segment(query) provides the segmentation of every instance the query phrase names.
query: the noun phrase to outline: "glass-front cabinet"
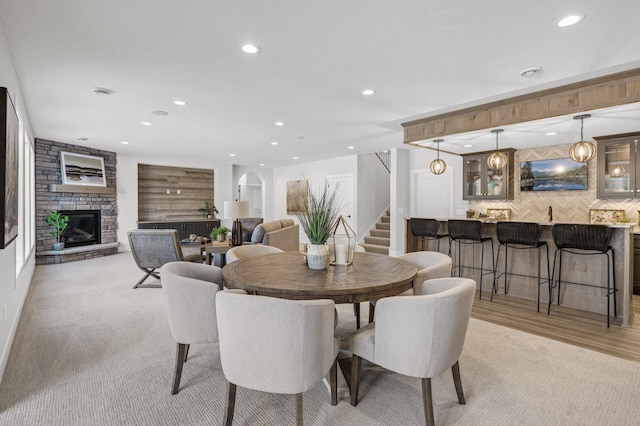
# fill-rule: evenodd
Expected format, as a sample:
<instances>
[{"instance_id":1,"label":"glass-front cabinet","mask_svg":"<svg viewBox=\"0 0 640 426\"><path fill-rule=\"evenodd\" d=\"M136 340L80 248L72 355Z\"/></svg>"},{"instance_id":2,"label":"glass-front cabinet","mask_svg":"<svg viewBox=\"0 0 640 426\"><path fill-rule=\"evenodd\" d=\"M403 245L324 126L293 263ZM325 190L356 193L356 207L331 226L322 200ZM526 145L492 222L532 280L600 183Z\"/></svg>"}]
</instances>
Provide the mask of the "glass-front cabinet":
<instances>
[{"instance_id":1,"label":"glass-front cabinet","mask_svg":"<svg viewBox=\"0 0 640 426\"><path fill-rule=\"evenodd\" d=\"M499 151L505 154L507 158L507 162L504 168L496 171L489 168L487 160L493 151L473 154L463 156L464 177L463 188L463 199L468 200L509 200L513 199L513 189L514 149L504 149Z\"/></svg>"},{"instance_id":2,"label":"glass-front cabinet","mask_svg":"<svg viewBox=\"0 0 640 426\"><path fill-rule=\"evenodd\" d=\"M638 155L640 133L632 133L628 134L617 135L595 138L598 142L597 151L597 161L598 165L597 174L598 179L597 192L597 198L640 198L640 182L638 178L640 170L640 159Z\"/></svg>"}]
</instances>

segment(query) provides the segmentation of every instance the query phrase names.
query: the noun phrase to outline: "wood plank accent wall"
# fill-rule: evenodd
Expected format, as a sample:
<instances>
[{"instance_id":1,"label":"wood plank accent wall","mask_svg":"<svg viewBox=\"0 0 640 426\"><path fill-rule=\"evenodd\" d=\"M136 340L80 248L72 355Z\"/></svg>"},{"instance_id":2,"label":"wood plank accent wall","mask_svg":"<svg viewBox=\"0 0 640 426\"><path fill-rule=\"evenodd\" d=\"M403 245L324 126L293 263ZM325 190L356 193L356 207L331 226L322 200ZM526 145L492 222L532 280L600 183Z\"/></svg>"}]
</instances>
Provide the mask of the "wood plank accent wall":
<instances>
[{"instance_id":1,"label":"wood plank accent wall","mask_svg":"<svg viewBox=\"0 0 640 426\"><path fill-rule=\"evenodd\" d=\"M211 206L214 201L214 170L159 166L138 164L138 221L166 221L203 219L203 214L197 210L203 207L207 201ZM171 194L166 194L168 189Z\"/></svg>"},{"instance_id":2,"label":"wood plank accent wall","mask_svg":"<svg viewBox=\"0 0 640 426\"><path fill-rule=\"evenodd\" d=\"M418 141L456 134L570 114L580 113L596 109L631 103L640 102L640 68L626 71L514 97L460 110L408 122L401 124L404 128L404 143L413 144Z\"/></svg>"}]
</instances>

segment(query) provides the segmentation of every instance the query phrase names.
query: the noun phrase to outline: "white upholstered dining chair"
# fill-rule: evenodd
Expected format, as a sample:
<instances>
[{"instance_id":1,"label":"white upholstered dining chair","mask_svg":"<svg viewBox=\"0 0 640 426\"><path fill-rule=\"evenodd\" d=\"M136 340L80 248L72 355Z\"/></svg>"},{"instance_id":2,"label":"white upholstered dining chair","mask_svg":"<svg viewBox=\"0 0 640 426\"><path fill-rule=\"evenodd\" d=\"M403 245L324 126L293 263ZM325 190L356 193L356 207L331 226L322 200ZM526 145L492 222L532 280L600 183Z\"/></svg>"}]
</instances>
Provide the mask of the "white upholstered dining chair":
<instances>
[{"instance_id":1,"label":"white upholstered dining chair","mask_svg":"<svg viewBox=\"0 0 640 426\"><path fill-rule=\"evenodd\" d=\"M339 349L339 340L334 334L335 306L332 300L291 300L234 293L230 291L218 293L216 304L218 318L219 344L222 369L228 381L226 408L223 423L230 426L233 421L236 387L281 394L296 394L296 422L301 426L303 417L302 402L302 393L312 388L329 373L331 386L331 405L337 405L337 357Z\"/></svg>"},{"instance_id":2,"label":"white upholstered dining chair","mask_svg":"<svg viewBox=\"0 0 640 426\"><path fill-rule=\"evenodd\" d=\"M266 254L278 253L282 253L284 251L273 246L258 244L254 244L252 245L243 245L234 247L228 250L226 254L226 263L228 264L238 260L265 255Z\"/></svg>"},{"instance_id":3,"label":"white upholstered dining chair","mask_svg":"<svg viewBox=\"0 0 640 426\"><path fill-rule=\"evenodd\" d=\"M173 262L163 265L160 271L162 286L166 295L167 312L172 336L177 343L174 377L171 394L178 394L183 366L187 359L190 344L213 343L218 342L218 334L215 304L216 297L222 286L222 276L220 268L204 264L198 264L186 262Z\"/></svg>"},{"instance_id":4,"label":"white upholstered dining chair","mask_svg":"<svg viewBox=\"0 0 640 426\"><path fill-rule=\"evenodd\" d=\"M419 251L404 254L396 257L399 259L409 263L419 269L414 279L413 295L417 295L421 294L422 288L422 283L426 280L437 278L451 277L452 260L450 256L436 251ZM376 303L376 300L370 302L369 313L369 322L373 322ZM410 295L410 289L407 293L401 295Z\"/></svg>"},{"instance_id":5,"label":"white upholstered dining chair","mask_svg":"<svg viewBox=\"0 0 640 426\"><path fill-rule=\"evenodd\" d=\"M351 405L357 406L362 358L389 370L405 375L422 379L423 401L426 423L434 426L434 418L431 388L431 379L439 375L448 369L452 370L454 382L460 404L465 404L459 369L459 361L465 338L476 286L473 280L465 278L450 277L428 280L424 282L421 289L422 295L390 297L378 300L377 306L376 321L355 332L350 339L350 348L353 354L351 378Z\"/></svg>"}]
</instances>

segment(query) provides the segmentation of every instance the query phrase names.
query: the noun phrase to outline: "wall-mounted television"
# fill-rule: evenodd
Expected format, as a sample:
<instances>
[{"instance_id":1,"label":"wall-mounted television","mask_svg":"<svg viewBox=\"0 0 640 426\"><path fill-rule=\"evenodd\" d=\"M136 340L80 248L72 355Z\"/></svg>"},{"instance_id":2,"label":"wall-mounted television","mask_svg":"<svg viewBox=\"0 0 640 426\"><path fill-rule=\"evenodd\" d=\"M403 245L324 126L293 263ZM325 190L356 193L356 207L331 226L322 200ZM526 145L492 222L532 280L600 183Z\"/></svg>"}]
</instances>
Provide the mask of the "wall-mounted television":
<instances>
[{"instance_id":1,"label":"wall-mounted television","mask_svg":"<svg viewBox=\"0 0 640 426\"><path fill-rule=\"evenodd\" d=\"M520 187L521 191L545 191L568 190L587 190L587 164L576 162L568 158L546 160L524 161L520 163Z\"/></svg>"}]
</instances>

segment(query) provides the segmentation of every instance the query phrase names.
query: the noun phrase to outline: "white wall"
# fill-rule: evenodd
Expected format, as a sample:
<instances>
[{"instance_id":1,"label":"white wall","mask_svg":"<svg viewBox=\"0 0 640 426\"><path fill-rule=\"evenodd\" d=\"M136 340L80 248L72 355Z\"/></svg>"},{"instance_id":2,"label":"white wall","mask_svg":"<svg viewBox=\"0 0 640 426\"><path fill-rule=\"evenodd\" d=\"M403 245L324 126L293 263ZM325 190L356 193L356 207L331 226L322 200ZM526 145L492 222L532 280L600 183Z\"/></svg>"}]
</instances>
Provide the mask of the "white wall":
<instances>
[{"instance_id":1,"label":"white wall","mask_svg":"<svg viewBox=\"0 0 640 426\"><path fill-rule=\"evenodd\" d=\"M404 253L405 229L405 219L408 215L410 203L409 196L409 164L411 151L402 149L395 148L391 150L391 186L390 209L391 217L390 222L391 238L389 252L390 256L396 256Z\"/></svg>"},{"instance_id":2,"label":"white wall","mask_svg":"<svg viewBox=\"0 0 640 426\"><path fill-rule=\"evenodd\" d=\"M352 174L354 178L354 199L357 198L358 188L357 175L358 163L356 155L332 159L306 163L296 165L277 168L273 170L273 218L277 219L292 218L297 224L298 222L296 215L288 215L286 211L286 185L287 181L307 179L312 188L316 188L324 183L327 176L334 175L339 175ZM300 241L305 242L309 240L300 228ZM356 223L353 224L357 228L358 218L356 216ZM354 204L355 200L350 201Z\"/></svg>"},{"instance_id":3,"label":"white wall","mask_svg":"<svg viewBox=\"0 0 640 426\"><path fill-rule=\"evenodd\" d=\"M220 211L224 201L233 199L234 194L233 190L232 165L224 164L214 164L210 160L196 156L192 158L171 156L155 156L151 154L117 154L117 190L118 214L118 238L120 251L130 251L126 232L137 228L138 210L138 163L145 164L163 166L183 167L207 169L214 169L214 203ZM230 228L230 220L228 225Z\"/></svg>"},{"instance_id":4,"label":"white wall","mask_svg":"<svg viewBox=\"0 0 640 426\"><path fill-rule=\"evenodd\" d=\"M32 274L35 268L35 259L33 251L28 257L18 273L16 266L16 239L6 249L0 249L0 381L4 372L24 301L28 292ZM5 35L3 24L0 18L0 86L7 88L21 119L21 123L27 130L29 134L33 134L30 128L28 117L12 60Z\"/></svg>"},{"instance_id":5,"label":"white wall","mask_svg":"<svg viewBox=\"0 0 640 426\"><path fill-rule=\"evenodd\" d=\"M273 190L273 169L267 168L253 168L235 165L233 167L233 178L231 184L234 191L233 196L235 197L226 199L227 201L236 199L237 191L237 186L241 178L244 174L252 172L259 177L262 182L263 187L262 190L263 200L262 207L264 222L269 221L274 219L272 201L274 195ZM230 228L230 225L225 225Z\"/></svg>"},{"instance_id":6,"label":"white wall","mask_svg":"<svg viewBox=\"0 0 640 426\"><path fill-rule=\"evenodd\" d=\"M384 167L375 154L358 155L358 184L356 189L357 197L358 225L356 231L359 241L368 234L369 229L376 223L379 216L390 204L390 174Z\"/></svg>"}]
</instances>

